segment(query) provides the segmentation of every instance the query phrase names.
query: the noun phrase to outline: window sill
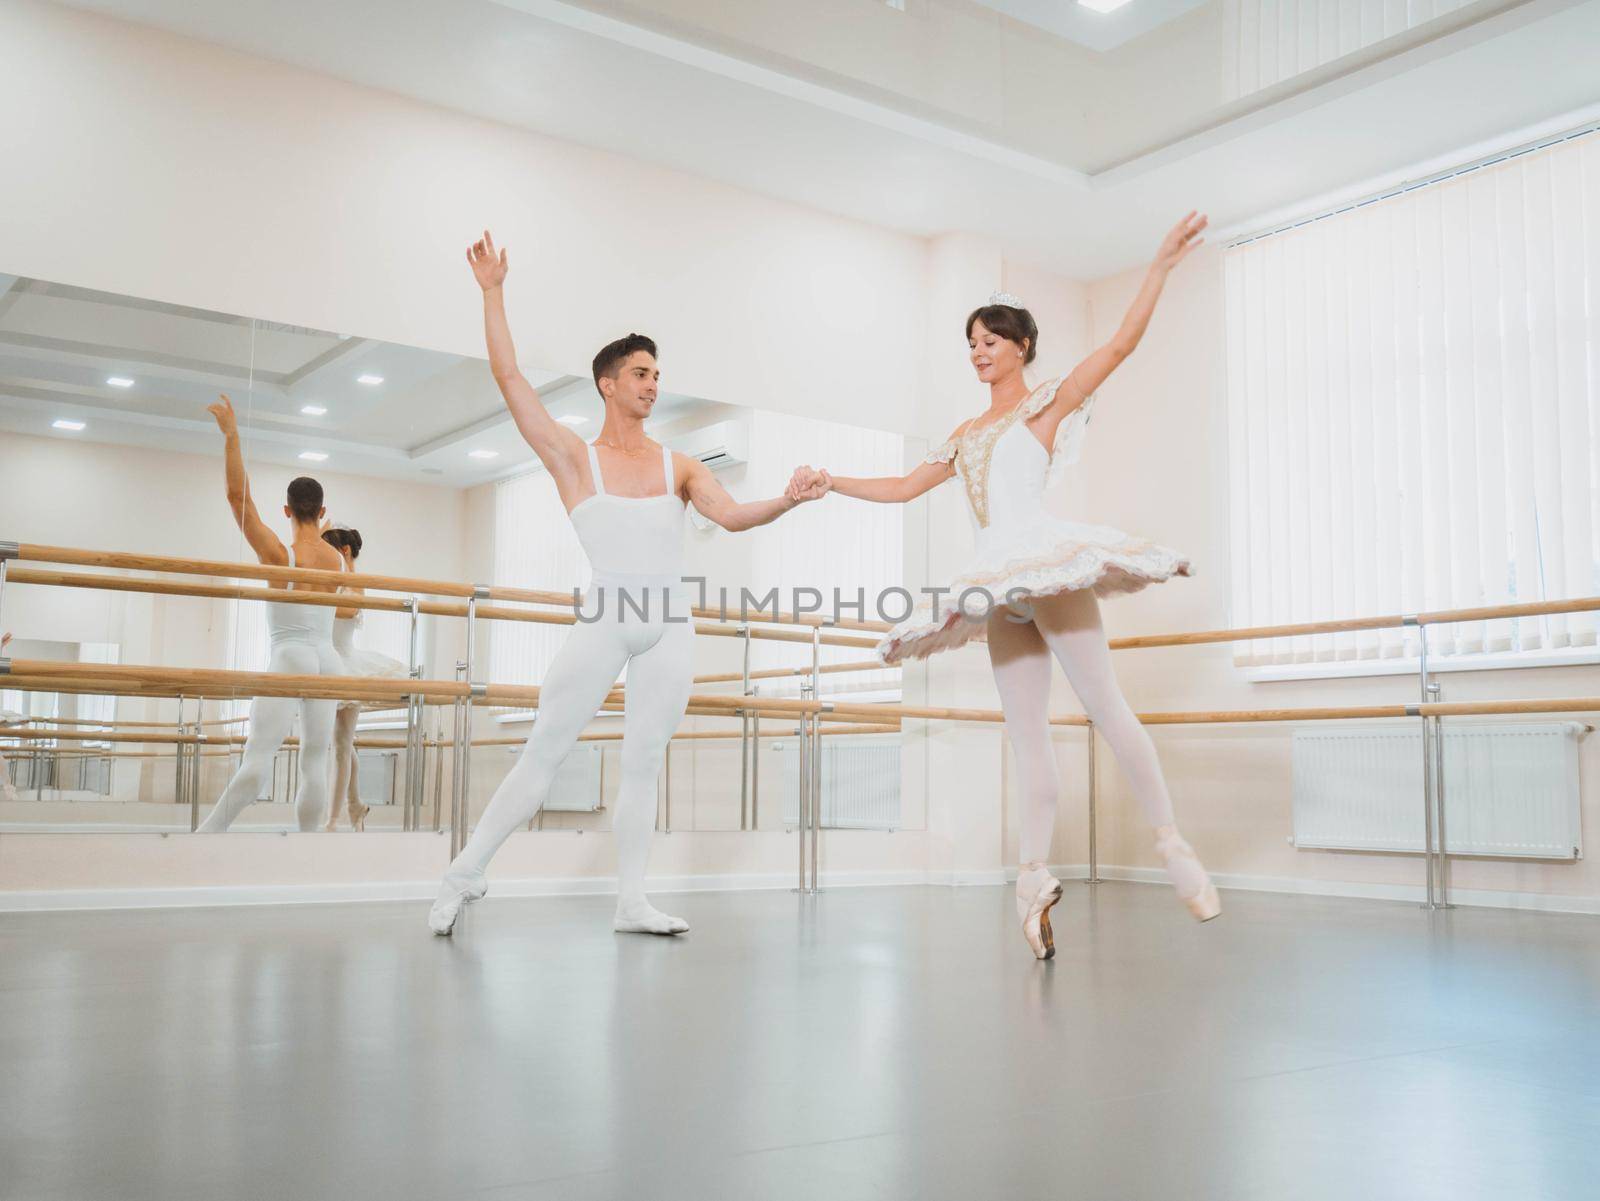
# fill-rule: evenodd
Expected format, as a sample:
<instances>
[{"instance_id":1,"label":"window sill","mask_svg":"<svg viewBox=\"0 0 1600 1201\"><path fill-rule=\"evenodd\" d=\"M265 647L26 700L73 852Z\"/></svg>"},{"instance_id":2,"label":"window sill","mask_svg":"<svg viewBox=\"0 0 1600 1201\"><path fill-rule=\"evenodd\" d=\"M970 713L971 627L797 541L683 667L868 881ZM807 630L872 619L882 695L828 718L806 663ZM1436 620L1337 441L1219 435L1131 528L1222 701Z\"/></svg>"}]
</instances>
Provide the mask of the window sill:
<instances>
[{"instance_id":1,"label":"window sill","mask_svg":"<svg viewBox=\"0 0 1600 1201\"><path fill-rule=\"evenodd\" d=\"M1249 682L1267 682L1408 675L1417 675L1420 668L1419 658L1342 660L1330 662L1273 664L1237 668ZM1535 651L1505 652L1430 658L1430 673L1507 670L1600 664L1600 645Z\"/></svg>"}]
</instances>

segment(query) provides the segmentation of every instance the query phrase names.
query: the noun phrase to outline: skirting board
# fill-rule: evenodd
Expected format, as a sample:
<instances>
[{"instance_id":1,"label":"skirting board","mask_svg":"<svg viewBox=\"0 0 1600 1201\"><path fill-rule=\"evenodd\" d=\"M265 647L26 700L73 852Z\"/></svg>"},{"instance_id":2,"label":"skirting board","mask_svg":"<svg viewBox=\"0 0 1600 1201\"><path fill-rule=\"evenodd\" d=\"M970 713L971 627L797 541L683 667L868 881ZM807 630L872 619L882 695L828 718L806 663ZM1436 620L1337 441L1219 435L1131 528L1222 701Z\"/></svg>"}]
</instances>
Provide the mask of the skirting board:
<instances>
[{"instance_id":1,"label":"skirting board","mask_svg":"<svg viewBox=\"0 0 1600 1201\"><path fill-rule=\"evenodd\" d=\"M23 912L337 903L432 900L438 886L435 880L347 884L220 886L178 888L49 890L0 892L0 912ZM1212 877L1221 889L1420 903L1425 899L1423 886L1225 874ZM925 885L964 886L998 886L1015 879L1015 869L820 873L823 889ZM1457 906L1600 915L1600 897L1485 890L1452 889L1451 898ZM794 889L797 877L789 873L651 877L647 884L653 894ZM605 877L492 880L492 898L520 898L615 894L615 879ZM1104 865L1099 869L1102 879L1169 886L1161 869ZM1051 871L1062 879L1087 880L1087 864L1052 866Z\"/></svg>"}]
</instances>

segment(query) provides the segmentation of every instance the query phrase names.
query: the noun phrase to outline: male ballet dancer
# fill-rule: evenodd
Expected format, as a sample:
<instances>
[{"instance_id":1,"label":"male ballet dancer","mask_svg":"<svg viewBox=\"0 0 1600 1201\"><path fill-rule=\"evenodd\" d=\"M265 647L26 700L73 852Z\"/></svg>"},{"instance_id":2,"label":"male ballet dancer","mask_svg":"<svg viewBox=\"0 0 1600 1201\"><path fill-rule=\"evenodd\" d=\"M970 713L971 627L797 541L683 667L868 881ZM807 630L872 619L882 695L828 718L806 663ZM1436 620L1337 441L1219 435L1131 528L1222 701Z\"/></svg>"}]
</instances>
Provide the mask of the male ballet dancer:
<instances>
[{"instance_id":1,"label":"male ballet dancer","mask_svg":"<svg viewBox=\"0 0 1600 1201\"><path fill-rule=\"evenodd\" d=\"M487 233L466 254L483 295L487 346L492 370L517 428L549 472L594 570L576 623L542 681L537 720L518 762L499 786L465 847L448 868L428 921L437 934L450 934L463 905L486 894L485 866L506 838L536 814L549 794L556 771L627 665L621 780L613 826L619 868L615 931L674 935L688 930L687 921L657 911L645 898L643 885L656 811L656 783L668 742L682 719L691 689L693 628L681 561L686 501L722 528L736 532L769 523L793 507L822 495L812 476L795 482L784 497L745 503L735 502L704 464L666 449L645 436L644 424L656 402L659 376L654 342L636 333L610 343L595 356L591 370L605 407L604 425L592 446L551 416L517 365L502 294L509 261Z\"/></svg>"},{"instance_id":2,"label":"male ballet dancer","mask_svg":"<svg viewBox=\"0 0 1600 1201\"><path fill-rule=\"evenodd\" d=\"M251 701L249 730L240 766L198 831L204 833L222 833L242 811L266 792L274 756L290 732L299 711L301 771L295 801L297 824L302 831L316 830L327 818L330 802L331 741L337 701L258 696ZM291 540L288 548L261 520L251 495L232 403L226 395L209 407L225 439L226 493L235 520L261 564L341 571L344 563L337 550L322 539L323 488L316 480L300 476L289 483L284 513L291 521ZM330 641L335 608L270 601L266 603L271 651L267 670L278 673L340 675L343 666ZM337 592L336 586L289 583L286 588L323 593Z\"/></svg>"}]
</instances>

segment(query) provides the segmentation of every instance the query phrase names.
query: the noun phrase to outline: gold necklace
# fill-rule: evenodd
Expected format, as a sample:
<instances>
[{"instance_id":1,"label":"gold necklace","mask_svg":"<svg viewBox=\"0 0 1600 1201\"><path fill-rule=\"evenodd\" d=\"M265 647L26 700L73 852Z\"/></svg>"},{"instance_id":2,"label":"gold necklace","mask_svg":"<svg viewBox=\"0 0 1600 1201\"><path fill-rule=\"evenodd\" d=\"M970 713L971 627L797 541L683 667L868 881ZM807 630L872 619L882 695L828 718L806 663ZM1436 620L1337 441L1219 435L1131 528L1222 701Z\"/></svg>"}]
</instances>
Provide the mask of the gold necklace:
<instances>
[{"instance_id":1,"label":"gold necklace","mask_svg":"<svg viewBox=\"0 0 1600 1201\"><path fill-rule=\"evenodd\" d=\"M607 448L616 450L621 453L630 457L638 457L650 453L650 447L643 447L636 450L630 450L617 445L615 443L602 441L597 438L597 444Z\"/></svg>"}]
</instances>

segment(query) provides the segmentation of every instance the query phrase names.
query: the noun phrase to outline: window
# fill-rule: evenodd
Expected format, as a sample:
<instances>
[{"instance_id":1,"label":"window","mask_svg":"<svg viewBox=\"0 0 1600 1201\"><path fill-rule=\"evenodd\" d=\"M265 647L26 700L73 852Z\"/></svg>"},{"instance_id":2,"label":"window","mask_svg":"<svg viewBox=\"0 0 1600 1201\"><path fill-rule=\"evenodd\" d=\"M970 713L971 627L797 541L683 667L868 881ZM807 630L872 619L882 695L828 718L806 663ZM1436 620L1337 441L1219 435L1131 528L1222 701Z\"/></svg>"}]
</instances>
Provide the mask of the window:
<instances>
[{"instance_id":1,"label":"window","mask_svg":"<svg viewBox=\"0 0 1600 1201\"><path fill-rule=\"evenodd\" d=\"M1592 130L1231 247L1225 253L1234 624L1260 625L1579 597L1600 593L1600 136ZM1450 625L1430 632L1430 654L1495 656L1596 645L1597 614L1577 613ZM1419 649L1415 629L1389 629L1238 643L1238 662L1252 665L1414 657Z\"/></svg>"},{"instance_id":2,"label":"window","mask_svg":"<svg viewBox=\"0 0 1600 1201\"><path fill-rule=\"evenodd\" d=\"M1226 0L1223 11L1225 50L1225 95L1230 99L1244 97L1467 6L1467 0L1297 0Z\"/></svg>"},{"instance_id":3,"label":"window","mask_svg":"<svg viewBox=\"0 0 1600 1201\"><path fill-rule=\"evenodd\" d=\"M588 585L591 568L551 477L541 469L496 484L493 582L506 586L566 592ZM496 683L538 685L572 627L568 624L496 621L479 625L489 630L490 665L488 678Z\"/></svg>"},{"instance_id":4,"label":"window","mask_svg":"<svg viewBox=\"0 0 1600 1201\"><path fill-rule=\"evenodd\" d=\"M792 609L795 588L815 588L823 594L823 616L831 615L834 588L846 603L865 593L864 612L840 611L844 619L878 620L877 599L886 588L903 586L905 506L832 500L800 506L773 523L742 536L754 539L750 590L757 598L776 586L783 610ZM777 413L757 412L753 415L751 463L742 492L751 497L781 495L797 463L827 466L847 475L867 477L905 474L905 439L897 434ZM751 654L751 670L811 665L810 644L755 639ZM899 667L824 675L823 693L900 688ZM823 646L818 657L821 664L871 661L872 648ZM764 695L798 695L801 680L799 676L759 681Z\"/></svg>"}]
</instances>

